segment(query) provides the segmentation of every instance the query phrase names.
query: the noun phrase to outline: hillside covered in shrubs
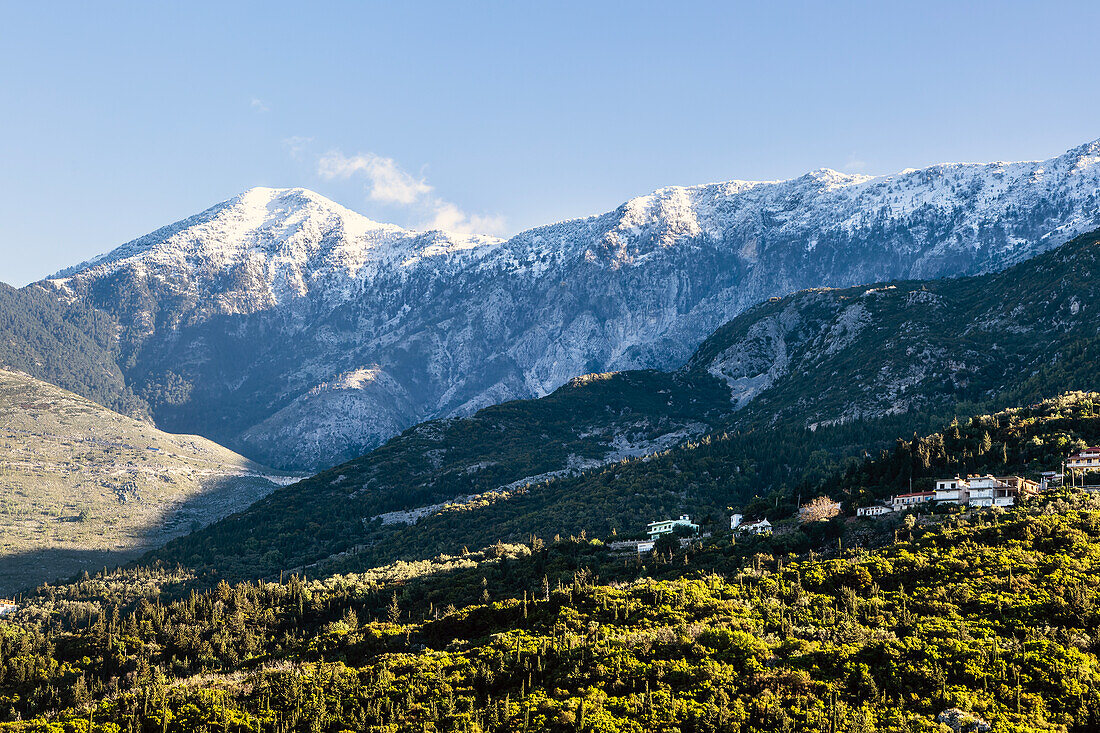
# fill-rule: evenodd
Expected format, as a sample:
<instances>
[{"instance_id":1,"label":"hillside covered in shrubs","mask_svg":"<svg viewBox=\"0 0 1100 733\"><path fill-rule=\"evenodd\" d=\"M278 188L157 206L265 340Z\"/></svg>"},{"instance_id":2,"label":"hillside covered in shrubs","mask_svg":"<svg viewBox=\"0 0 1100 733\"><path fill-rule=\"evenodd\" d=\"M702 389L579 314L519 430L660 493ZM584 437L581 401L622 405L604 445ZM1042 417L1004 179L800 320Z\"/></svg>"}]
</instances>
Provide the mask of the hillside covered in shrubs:
<instances>
[{"instance_id":1,"label":"hillside covered in shrubs","mask_svg":"<svg viewBox=\"0 0 1100 733\"><path fill-rule=\"evenodd\" d=\"M429 730L436 731L934 731L940 713L955 707L1004 731L1093 730L1100 724L1100 594L1100 504L1091 495L1050 493L1022 508L924 519L879 548L844 548L844 537L803 556L776 554L768 540L716 538L667 555L625 559L609 555L599 542L576 540L498 547L460 559L314 581L228 585L162 602L156 593L186 584L186 576L130 570L38 592L19 613L0 622L0 711L6 731L253 731Z\"/></svg>"}]
</instances>

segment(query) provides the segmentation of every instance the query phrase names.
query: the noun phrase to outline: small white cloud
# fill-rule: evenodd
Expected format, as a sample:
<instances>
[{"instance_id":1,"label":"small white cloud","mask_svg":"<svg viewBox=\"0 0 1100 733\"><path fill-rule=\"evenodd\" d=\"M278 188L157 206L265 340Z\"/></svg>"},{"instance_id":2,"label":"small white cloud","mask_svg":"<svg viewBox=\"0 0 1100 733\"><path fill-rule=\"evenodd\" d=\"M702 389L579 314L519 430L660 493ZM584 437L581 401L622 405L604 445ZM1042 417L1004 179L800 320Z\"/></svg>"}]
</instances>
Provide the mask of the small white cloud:
<instances>
[{"instance_id":1,"label":"small white cloud","mask_svg":"<svg viewBox=\"0 0 1100 733\"><path fill-rule=\"evenodd\" d=\"M267 103L260 99L255 97L253 97L250 102L251 108L256 111L262 113L270 112L270 108Z\"/></svg>"},{"instance_id":2,"label":"small white cloud","mask_svg":"<svg viewBox=\"0 0 1100 733\"><path fill-rule=\"evenodd\" d=\"M497 215L486 216L466 213L453 203L431 195L433 188L424 178L414 176L403 169L392 159L371 153L362 153L348 157L338 151L330 151L318 159L317 174L326 179L346 179L360 175L367 180L367 194L371 200L386 204L414 207L426 215L423 226L429 229L439 229L463 235L484 234L502 234L505 230L504 217Z\"/></svg>"},{"instance_id":3,"label":"small white cloud","mask_svg":"<svg viewBox=\"0 0 1100 733\"><path fill-rule=\"evenodd\" d=\"M286 147L292 157L296 159L300 159L304 150L312 143L313 137L295 136L282 139L283 146Z\"/></svg>"},{"instance_id":4,"label":"small white cloud","mask_svg":"<svg viewBox=\"0 0 1100 733\"><path fill-rule=\"evenodd\" d=\"M424 196L430 193L433 188L422 179L418 179L401 169L394 160L370 153L360 154L350 157L346 157L335 151L322 156L318 163L318 174L326 179L341 178L345 179L357 174L363 174L368 179L368 192L371 199L379 202L408 205L415 203Z\"/></svg>"},{"instance_id":5,"label":"small white cloud","mask_svg":"<svg viewBox=\"0 0 1100 733\"><path fill-rule=\"evenodd\" d=\"M464 235L485 234L497 235L505 233L505 221L502 215L485 216L465 213L455 204L437 199L432 201L434 206L434 216L428 225L429 229L439 229Z\"/></svg>"}]
</instances>

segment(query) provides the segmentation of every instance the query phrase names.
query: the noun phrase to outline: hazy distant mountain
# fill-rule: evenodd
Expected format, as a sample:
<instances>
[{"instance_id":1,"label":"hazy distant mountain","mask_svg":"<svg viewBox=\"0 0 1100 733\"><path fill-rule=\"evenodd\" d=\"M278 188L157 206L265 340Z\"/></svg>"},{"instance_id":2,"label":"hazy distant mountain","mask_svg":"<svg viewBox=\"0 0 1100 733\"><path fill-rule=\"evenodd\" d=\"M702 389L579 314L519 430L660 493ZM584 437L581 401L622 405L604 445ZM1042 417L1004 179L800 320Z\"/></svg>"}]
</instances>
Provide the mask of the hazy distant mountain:
<instances>
[{"instance_id":1,"label":"hazy distant mountain","mask_svg":"<svg viewBox=\"0 0 1100 733\"><path fill-rule=\"evenodd\" d=\"M970 274L1001 269L1100 225L1100 146L1100 140L1043 162L940 165L877 178L821 170L782 182L733 182L663 190L631 200L613 212L526 231L508 240L409 231L371 221L306 190L255 189L58 275L48 282L66 297L85 299L115 316L122 325L121 361L126 377L164 429L198 432L260 459L283 466L322 466L360 453L425 418L463 414L511 398L543 395L580 373L681 364L716 327L761 300L809 286L841 286L899 278Z\"/></svg>"}]
</instances>

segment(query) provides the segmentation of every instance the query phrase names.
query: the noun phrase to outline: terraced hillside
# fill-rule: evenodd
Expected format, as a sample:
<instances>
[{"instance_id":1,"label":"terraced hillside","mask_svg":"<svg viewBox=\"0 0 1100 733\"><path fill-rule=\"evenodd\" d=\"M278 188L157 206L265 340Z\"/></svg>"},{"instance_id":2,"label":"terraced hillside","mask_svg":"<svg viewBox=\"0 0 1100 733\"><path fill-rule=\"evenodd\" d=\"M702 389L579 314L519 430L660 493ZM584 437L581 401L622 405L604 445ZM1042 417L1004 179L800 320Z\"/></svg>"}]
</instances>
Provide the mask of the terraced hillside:
<instances>
[{"instance_id":1,"label":"terraced hillside","mask_svg":"<svg viewBox=\"0 0 1100 733\"><path fill-rule=\"evenodd\" d=\"M112 412L96 403L17 371L0 370L0 595L10 594L32 584L124 562L153 547L247 506L290 478L250 461L202 437L166 434L143 422Z\"/></svg>"}]
</instances>

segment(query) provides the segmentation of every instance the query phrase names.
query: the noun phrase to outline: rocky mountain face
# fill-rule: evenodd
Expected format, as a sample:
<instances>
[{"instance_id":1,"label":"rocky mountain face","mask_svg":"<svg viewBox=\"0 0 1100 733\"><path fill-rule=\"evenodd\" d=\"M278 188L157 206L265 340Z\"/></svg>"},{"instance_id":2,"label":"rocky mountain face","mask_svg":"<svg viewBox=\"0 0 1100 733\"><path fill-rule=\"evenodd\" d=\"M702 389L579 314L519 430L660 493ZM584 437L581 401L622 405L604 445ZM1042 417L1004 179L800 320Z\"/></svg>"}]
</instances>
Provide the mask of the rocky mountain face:
<instances>
[{"instance_id":1,"label":"rocky mountain face","mask_svg":"<svg viewBox=\"0 0 1100 733\"><path fill-rule=\"evenodd\" d=\"M843 289L817 289L797 293L778 302L761 304L730 322L705 341L684 369L687 373L708 374L726 381L739 425L796 424L811 428L908 413L950 410L958 403L1026 402L1052 396L1063 389L1092 390L1100 388L1093 366L1100 340L1100 326L1095 313L1100 296L1100 233L1091 233L1007 270L982 276L924 281L902 281Z\"/></svg>"},{"instance_id":2,"label":"rocky mountain face","mask_svg":"<svg viewBox=\"0 0 1100 733\"><path fill-rule=\"evenodd\" d=\"M758 498L784 487L794 510L798 493L816 491L815 481L842 468L844 460L882 448L915 431L939 430L955 416L1030 404L1071 390L1100 391L1100 326L1093 312L1100 300L1100 235L1098 231L1000 272L978 276L803 291L753 307L716 331L678 371L638 371L576 378L545 398L495 405L470 417L433 420L410 429L372 452L273 493L245 511L168 545L155 556L170 563L194 561L198 567L243 579L294 568L329 572L404 559L414 559L538 535L639 530L648 518L685 512L712 517L733 505L758 515L773 507Z\"/></svg>"},{"instance_id":3,"label":"rocky mountain face","mask_svg":"<svg viewBox=\"0 0 1100 733\"><path fill-rule=\"evenodd\" d=\"M376 223L303 189L255 189L58 275L45 283L67 300L92 303L119 320L121 369L163 429L201 433L270 464L319 467L362 453L408 426L431 417L464 415L510 398L543 396L576 375L610 370L675 367L718 326L762 300L812 286L842 286L899 278L954 276L1000 270L1100 225L1100 140L1044 162L942 165L875 178L823 170L782 182L735 182L662 190L630 201L611 213L525 231L508 240L414 232Z\"/></svg>"}]
</instances>

